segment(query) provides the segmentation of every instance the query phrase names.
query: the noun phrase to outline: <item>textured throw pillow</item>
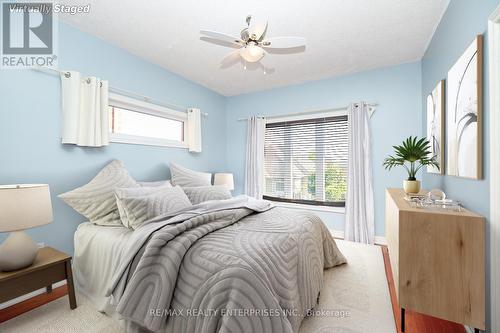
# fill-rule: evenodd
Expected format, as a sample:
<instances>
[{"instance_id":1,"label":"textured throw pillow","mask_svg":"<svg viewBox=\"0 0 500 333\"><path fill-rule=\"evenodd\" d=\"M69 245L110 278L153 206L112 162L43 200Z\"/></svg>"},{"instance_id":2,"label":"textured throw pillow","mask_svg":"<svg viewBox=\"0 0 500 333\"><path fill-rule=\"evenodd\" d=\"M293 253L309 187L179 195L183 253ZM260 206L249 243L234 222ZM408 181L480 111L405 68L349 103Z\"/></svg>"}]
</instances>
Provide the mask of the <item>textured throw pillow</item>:
<instances>
[{"instance_id":1,"label":"textured throw pillow","mask_svg":"<svg viewBox=\"0 0 500 333\"><path fill-rule=\"evenodd\" d=\"M225 185L218 185L216 186L211 186L189 187L184 187L183 189L189 199L193 205L195 205L205 201L212 200L221 200L228 199L232 197L230 192Z\"/></svg>"},{"instance_id":2,"label":"textured throw pillow","mask_svg":"<svg viewBox=\"0 0 500 333\"><path fill-rule=\"evenodd\" d=\"M154 187L171 185L170 181L168 180L163 180L161 181L150 181L138 182L139 185L143 187Z\"/></svg>"},{"instance_id":3,"label":"textured throw pillow","mask_svg":"<svg viewBox=\"0 0 500 333\"><path fill-rule=\"evenodd\" d=\"M130 227L127 212L123 204L123 199L130 198L138 198L145 197L159 193L167 189L172 188L171 184L163 182L163 185L157 186L145 186L129 188L117 188L114 192L119 213L121 221L124 226L128 228Z\"/></svg>"},{"instance_id":4,"label":"textured throw pillow","mask_svg":"<svg viewBox=\"0 0 500 333\"><path fill-rule=\"evenodd\" d=\"M186 195L179 186L174 187L168 186L160 186L162 187L138 188L126 189L128 188L116 189L115 194L116 198L124 226L134 229L138 227L144 222L156 216L172 212L191 206L191 203Z\"/></svg>"},{"instance_id":5,"label":"textured throw pillow","mask_svg":"<svg viewBox=\"0 0 500 333\"><path fill-rule=\"evenodd\" d=\"M174 163L171 163L170 166L171 175L171 179L172 185L177 186L186 187L207 186L211 186L211 173L207 173L195 171L185 168Z\"/></svg>"},{"instance_id":6,"label":"textured throw pillow","mask_svg":"<svg viewBox=\"0 0 500 333\"><path fill-rule=\"evenodd\" d=\"M131 177L121 161L114 160L104 168L87 184L68 192L58 195L62 200L93 223L101 225L121 225L120 217L117 208L114 190L121 187L138 187L137 182Z\"/></svg>"}]
</instances>

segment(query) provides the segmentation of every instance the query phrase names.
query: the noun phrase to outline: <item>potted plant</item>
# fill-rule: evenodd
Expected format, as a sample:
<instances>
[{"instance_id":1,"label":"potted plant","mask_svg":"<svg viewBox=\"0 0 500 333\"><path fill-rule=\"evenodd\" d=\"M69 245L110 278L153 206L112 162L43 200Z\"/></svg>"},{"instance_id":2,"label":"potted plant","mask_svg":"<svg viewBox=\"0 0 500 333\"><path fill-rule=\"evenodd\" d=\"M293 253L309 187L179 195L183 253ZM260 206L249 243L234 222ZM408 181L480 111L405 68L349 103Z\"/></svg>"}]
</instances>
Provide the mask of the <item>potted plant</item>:
<instances>
[{"instance_id":1,"label":"potted plant","mask_svg":"<svg viewBox=\"0 0 500 333\"><path fill-rule=\"evenodd\" d=\"M406 170L408 174L408 179L403 181L403 188L406 193L418 193L420 190L420 182L416 178L417 172L424 166L433 166L439 169L439 164L436 159L436 156L431 156L430 143L426 138L418 139L415 135L415 137L410 136L410 137L403 141L402 145L397 146L393 146L395 152L395 156L391 155L385 159L383 164L386 170L390 170L396 166L403 166Z\"/></svg>"}]
</instances>

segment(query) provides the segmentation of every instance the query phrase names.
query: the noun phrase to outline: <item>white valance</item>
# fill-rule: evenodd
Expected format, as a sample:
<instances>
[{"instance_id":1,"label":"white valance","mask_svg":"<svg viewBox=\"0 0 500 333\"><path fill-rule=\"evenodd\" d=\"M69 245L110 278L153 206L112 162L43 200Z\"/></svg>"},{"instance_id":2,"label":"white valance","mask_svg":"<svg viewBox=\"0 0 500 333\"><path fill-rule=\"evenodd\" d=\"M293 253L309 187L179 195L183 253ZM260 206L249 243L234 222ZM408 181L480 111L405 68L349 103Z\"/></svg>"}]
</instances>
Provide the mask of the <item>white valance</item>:
<instances>
[{"instance_id":1,"label":"white valance","mask_svg":"<svg viewBox=\"0 0 500 333\"><path fill-rule=\"evenodd\" d=\"M109 144L109 109L108 98L109 88L108 81L102 80L95 77L83 77L77 72L71 71L61 73L62 91L62 144L75 144L79 146L86 146L97 147L104 146Z\"/></svg>"},{"instance_id":2,"label":"white valance","mask_svg":"<svg viewBox=\"0 0 500 333\"><path fill-rule=\"evenodd\" d=\"M200 109L190 108L187 114L187 129L188 135L187 135L189 151L198 153L202 151L201 118L201 113Z\"/></svg>"}]
</instances>

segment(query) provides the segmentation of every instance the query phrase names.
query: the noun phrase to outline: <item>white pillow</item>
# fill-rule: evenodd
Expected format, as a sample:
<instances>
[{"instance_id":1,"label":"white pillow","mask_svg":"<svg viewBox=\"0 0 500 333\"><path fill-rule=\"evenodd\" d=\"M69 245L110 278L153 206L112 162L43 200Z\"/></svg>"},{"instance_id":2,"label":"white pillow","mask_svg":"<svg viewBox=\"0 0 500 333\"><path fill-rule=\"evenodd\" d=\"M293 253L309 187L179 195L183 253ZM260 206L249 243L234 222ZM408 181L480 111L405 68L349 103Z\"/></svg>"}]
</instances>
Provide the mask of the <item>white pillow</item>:
<instances>
[{"instance_id":1,"label":"white pillow","mask_svg":"<svg viewBox=\"0 0 500 333\"><path fill-rule=\"evenodd\" d=\"M169 180L163 180L161 181L148 181L138 182L139 185L143 187L156 187L160 186L169 185L171 186L171 184Z\"/></svg>"},{"instance_id":2,"label":"white pillow","mask_svg":"<svg viewBox=\"0 0 500 333\"><path fill-rule=\"evenodd\" d=\"M114 160L105 167L87 184L68 192L59 195L57 196L78 212L86 217L91 223L102 225L121 225L120 217L117 208L114 190L121 187L138 187L137 182L131 177L121 161Z\"/></svg>"},{"instance_id":3,"label":"white pillow","mask_svg":"<svg viewBox=\"0 0 500 333\"><path fill-rule=\"evenodd\" d=\"M123 188L115 190L115 195L123 225L129 228L135 229L148 220L159 215L173 212L191 206L191 203L186 195L179 186L174 187L168 186L133 188Z\"/></svg>"},{"instance_id":4,"label":"white pillow","mask_svg":"<svg viewBox=\"0 0 500 333\"><path fill-rule=\"evenodd\" d=\"M170 164L171 177L171 181L172 185L176 186L187 187L208 186L212 185L211 184L212 173L208 173L200 172L191 170L174 163Z\"/></svg>"},{"instance_id":5,"label":"white pillow","mask_svg":"<svg viewBox=\"0 0 500 333\"><path fill-rule=\"evenodd\" d=\"M217 185L215 186L211 186L189 187L184 187L183 189L189 199L193 205L195 205L205 201L212 200L221 200L228 199L232 197L230 192L225 185Z\"/></svg>"}]
</instances>

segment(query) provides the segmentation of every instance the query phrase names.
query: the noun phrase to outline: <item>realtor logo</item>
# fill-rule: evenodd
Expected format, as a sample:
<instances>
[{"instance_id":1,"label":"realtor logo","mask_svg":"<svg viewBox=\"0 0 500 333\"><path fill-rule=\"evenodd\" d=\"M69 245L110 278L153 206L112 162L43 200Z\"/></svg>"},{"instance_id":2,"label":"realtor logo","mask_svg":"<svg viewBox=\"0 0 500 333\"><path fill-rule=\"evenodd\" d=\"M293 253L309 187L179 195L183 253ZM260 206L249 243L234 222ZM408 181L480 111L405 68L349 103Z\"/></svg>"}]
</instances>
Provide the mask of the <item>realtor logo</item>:
<instances>
[{"instance_id":1,"label":"realtor logo","mask_svg":"<svg viewBox=\"0 0 500 333\"><path fill-rule=\"evenodd\" d=\"M50 67L54 66L57 58L54 54L54 28L55 24L53 14L53 3L30 3L16 2L14 3L2 3L2 59L1 64L2 68L19 68L35 66L43 66Z\"/></svg>"}]
</instances>

